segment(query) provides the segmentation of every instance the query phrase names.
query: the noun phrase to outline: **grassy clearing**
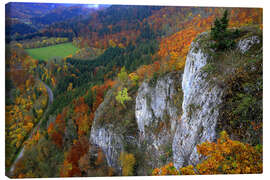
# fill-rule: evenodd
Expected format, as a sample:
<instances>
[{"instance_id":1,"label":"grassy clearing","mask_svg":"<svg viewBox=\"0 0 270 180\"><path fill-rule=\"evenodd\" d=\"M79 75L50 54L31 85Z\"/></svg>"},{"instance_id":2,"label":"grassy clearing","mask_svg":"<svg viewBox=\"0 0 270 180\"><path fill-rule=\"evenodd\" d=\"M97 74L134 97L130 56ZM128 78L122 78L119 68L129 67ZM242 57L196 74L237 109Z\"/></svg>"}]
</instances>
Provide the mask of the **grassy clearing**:
<instances>
[{"instance_id":1,"label":"grassy clearing","mask_svg":"<svg viewBox=\"0 0 270 180\"><path fill-rule=\"evenodd\" d=\"M63 58L71 54L75 54L78 49L79 51L79 48L75 47L71 42L69 43L65 43L51 46L39 48L27 49L26 50L29 55L35 59L42 60L49 60L55 57L59 57Z\"/></svg>"}]
</instances>

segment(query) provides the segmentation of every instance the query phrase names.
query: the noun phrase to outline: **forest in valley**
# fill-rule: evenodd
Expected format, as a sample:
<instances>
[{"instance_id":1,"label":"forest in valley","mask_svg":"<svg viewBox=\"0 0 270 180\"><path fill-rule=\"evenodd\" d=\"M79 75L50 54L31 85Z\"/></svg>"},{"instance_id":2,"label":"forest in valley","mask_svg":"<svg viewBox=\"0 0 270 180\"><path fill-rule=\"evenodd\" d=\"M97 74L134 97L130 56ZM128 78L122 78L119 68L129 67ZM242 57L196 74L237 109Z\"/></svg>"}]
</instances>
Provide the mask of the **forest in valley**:
<instances>
[{"instance_id":1,"label":"forest in valley","mask_svg":"<svg viewBox=\"0 0 270 180\"><path fill-rule=\"evenodd\" d=\"M230 174L247 174L262 173L262 48L262 8L233 8L115 5L91 5L32 3L7 3L6 8L6 74L5 85L6 89L5 124L5 167L6 175L12 178L77 177L104 176L173 175ZM182 102L186 95L181 83L183 78L173 79L184 74L187 68L186 60L190 58L191 46L194 42L199 44L198 52L209 54L210 59L201 71L209 75L201 77L211 80L225 91L219 96L224 103L215 107L213 113L218 108L219 114L215 128L215 138L210 140L202 138L202 142L194 143L200 160L194 164L186 159L182 166L178 165L175 141L176 130L170 130L179 126L183 113ZM174 87L172 98L165 98L177 112L176 121L172 121L170 109L160 118L152 118L141 128L137 106L142 89L147 86L149 91L163 92L162 88L172 81ZM238 42L250 37L252 41L259 42L244 54L237 50ZM145 106L155 108L155 106L163 107L162 103L153 104L155 97L145 95ZM193 114L204 109L195 104L189 104L187 116L193 118ZM174 138L167 138L168 145L162 147L158 137L165 137L167 132ZM166 80L164 86L157 86L161 79L171 75L173 80ZM156 147L158 157L152 158L150 149ZM203 134L204 128L198 128L198 137ZM198 38L205 32L209 32L209 36ZM151 117L156 116L156 112L152 110ZM162 110L170 107L167 103Z\"/></svg>"}]
</instances>

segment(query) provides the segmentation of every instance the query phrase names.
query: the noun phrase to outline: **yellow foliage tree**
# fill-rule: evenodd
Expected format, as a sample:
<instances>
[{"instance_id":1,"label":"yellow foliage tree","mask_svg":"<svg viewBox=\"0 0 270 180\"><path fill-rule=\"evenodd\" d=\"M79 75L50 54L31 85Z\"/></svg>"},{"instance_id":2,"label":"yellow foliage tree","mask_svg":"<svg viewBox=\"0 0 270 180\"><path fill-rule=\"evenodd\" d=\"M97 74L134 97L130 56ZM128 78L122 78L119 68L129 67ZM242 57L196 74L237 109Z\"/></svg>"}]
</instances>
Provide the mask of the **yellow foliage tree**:
<instances>
[{"instance_id":1,"label":"yellow foliage tree","mask_svg":"<svg viewBox=\"0 0 270 180\"><path fill-rule=\"evenodd\" d=\"M132 176L133 174L133 168L135 164L135 159L134 155L129 153L123 152L121 152L119 159L122 169L122 175L127 176Z\"/></svg>"},{"instance_id":2,"label":"yellow foliage tree","mask_svg":"<svg viewBox=\"0 0 270 180\"><path fill-rule=\"evenodd\" d=\"M69 85L67 89L67 91L71 91L73 87L73 84L71 83L69 83Z\"/></svg>"},{"instance_id":3,"label":"yellow foliage tree","mask_svg":"<svg viewBox=\"0 0 270 180\"><path fill-rule=\"evenodd\" d=\"M109 45L112 47L116 47L116 43L114 41L110 39L109 41Z\"/></svg>"},{"instance_id":4,"label":"yellow foliage tree","mask_svg":"<svg viewBox=\"0 0 270 180\"><path fill-rule=\"evenodd\" d=\"M133 85L136 85L139 79L139 75L138 77L137 73L134 72L129 74L129 78L131 79Z\"/></svg>"},{"instance_id":5,"label":"yellow foliage tree","mask_svg":"<svg viewBox=\"0 0 270 180\"><path fill-rule=\"evenodd\" d=\"M199 145L197 147L199 153L207 157L207 159L201 163L196 166L196 168L200 174L239 174L258 173L262 173L262 149L257 147L252 147L251 145L242 143L238 141L234 141L230 139L227 133L224 131L220 133L220 137L217 141L217 143L206 142Z\"/></svg>"}]
</instances>

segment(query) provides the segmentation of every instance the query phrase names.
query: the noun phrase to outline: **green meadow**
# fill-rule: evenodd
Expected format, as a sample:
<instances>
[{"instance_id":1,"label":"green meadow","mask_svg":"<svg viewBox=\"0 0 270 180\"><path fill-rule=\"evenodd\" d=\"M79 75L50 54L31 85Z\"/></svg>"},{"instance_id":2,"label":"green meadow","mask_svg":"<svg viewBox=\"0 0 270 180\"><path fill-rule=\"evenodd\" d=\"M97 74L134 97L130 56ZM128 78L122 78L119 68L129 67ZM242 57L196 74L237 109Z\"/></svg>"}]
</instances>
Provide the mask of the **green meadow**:
<instances>
[{"instance_id":1,"label":"green meadow","mask_svg":"<svg viewBox=\"0 0 270 180\"><path fill-rule=\"evenodd\" d=\"M56 45L45 47L40 48L26 49L27 53L32 57L35 59L40 60L49 60L55 57L59 57L63 58L71 54L75 54L76 52L79 48L75 47L71 42L67 43L59 44Z\"/></svg>"}]
</instances>

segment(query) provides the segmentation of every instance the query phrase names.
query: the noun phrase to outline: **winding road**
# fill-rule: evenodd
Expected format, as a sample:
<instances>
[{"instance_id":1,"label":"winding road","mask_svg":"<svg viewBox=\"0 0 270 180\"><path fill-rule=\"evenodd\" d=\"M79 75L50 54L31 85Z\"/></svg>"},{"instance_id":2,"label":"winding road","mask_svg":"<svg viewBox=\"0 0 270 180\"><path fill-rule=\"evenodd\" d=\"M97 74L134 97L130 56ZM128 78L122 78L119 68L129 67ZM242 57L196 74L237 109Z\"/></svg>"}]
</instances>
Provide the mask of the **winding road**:
<instances>
[{"instance_id":1,"label":"winding road","mask_svg":"<svg viewBox=\"0 0 270 180\"><path fill-rule=\"evenodd\" d=\"M40 80L39 80L45 87L47 91L49 97L49 101L48 108L49 106L53 101L53 93L50 87L42 81Z\"/></svg>"},{"instance_id":2,"label":"winding road","mask_svg":"<svg viewBox=\"0 0 270 180\"><path fill-rule=\"evenodd\" d=\"M47 114L49 107L52 104L53 100L53 93L50 87L42 81L40 79L36 79L44 85L47 91L48 97L49 99L47 107L43 115L43 117ZM23 146L19 152L18 156L17 157L14 161L9 171L9 175L12 175L14 171L15 167L17 163L23 156L25 148L25 146ZM41 118L38 124L34 127L30 133L29 137L26 140L26 141L32 137L32 135L36 133L36 132L39 128L42 121L42 118Z\"/></svg>"}]
</instances>

